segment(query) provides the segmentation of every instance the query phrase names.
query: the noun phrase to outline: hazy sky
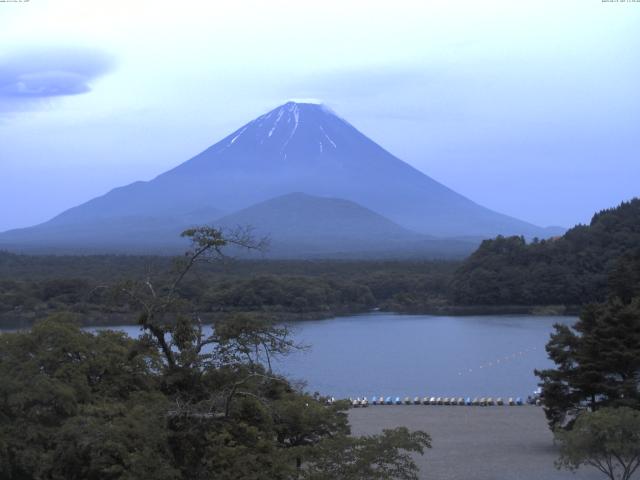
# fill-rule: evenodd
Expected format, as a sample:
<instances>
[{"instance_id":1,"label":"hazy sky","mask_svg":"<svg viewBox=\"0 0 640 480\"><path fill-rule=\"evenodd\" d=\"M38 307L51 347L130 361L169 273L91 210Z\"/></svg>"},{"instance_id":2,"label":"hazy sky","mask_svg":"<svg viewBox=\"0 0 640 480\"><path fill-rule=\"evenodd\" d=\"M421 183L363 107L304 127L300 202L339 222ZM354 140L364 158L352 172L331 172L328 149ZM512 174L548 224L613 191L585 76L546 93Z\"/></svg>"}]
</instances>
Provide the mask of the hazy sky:
<instances>
[{"instance_id":1,"label":"hazy sky","mask_svg":"<svg viewBox=\"0 0 640 480\"><path fill-rule=\"evenodd\" d=\"M317 97L389 151L443 183L487 207L542 225L586 223L594 211L640 194L640 2L610 3L599 0L347 1L140 1L32 0L26 3L0 3L0 231L43 221L61 211L125 183L149 179L187 159L260 114L292 98Z\"/></svg>"}]
</instances>

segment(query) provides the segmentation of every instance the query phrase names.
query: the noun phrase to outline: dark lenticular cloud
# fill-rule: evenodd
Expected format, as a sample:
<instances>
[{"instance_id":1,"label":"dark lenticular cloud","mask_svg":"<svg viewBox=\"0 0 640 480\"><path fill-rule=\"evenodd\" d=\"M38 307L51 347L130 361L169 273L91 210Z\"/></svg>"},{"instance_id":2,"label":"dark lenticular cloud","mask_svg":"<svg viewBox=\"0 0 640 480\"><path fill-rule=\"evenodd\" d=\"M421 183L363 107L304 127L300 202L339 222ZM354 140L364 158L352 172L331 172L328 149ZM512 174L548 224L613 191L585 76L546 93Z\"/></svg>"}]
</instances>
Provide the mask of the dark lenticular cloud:
<instances>
[{"instance_id":1,"label":"dark lenticular cloud","mask_svg":"<svg viewBox=\"0 0 640 480\"><path fill-rule=\"evenodd\" d=\"M10 103L15 107L25 103L31 103L35 100L68 95L75 95L89 92L91 81L111 71L114 66L113 58L101 51L87 48L56 48L46 47L39 49L32 49L20 51L8 56L0 57L0 103Z\"/></svg>"}]
</instances>

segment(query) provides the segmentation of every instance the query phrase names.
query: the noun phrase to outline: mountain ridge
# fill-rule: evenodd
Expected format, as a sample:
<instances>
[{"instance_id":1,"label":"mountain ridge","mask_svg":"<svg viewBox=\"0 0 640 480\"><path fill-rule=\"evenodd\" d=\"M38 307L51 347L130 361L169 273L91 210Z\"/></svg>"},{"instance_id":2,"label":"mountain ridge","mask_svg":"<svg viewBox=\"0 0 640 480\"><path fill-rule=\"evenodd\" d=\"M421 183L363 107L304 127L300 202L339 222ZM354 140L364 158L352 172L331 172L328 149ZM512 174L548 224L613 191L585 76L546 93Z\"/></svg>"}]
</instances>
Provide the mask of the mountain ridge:
<instances>
[{"instance_id":1,"label":"mountain ridge","mask_svg":"<svg viewBox=\"0 0 640 480\"><path fill-rule=\"evenodd\" d=\"M37 242L52 225L77 231L100 222L117 225L123 217L132 217L176 219L202 208L216 209L223 214L230 214L276 197L293 192L303 192L311 196L338 198L354 202L409 230L438 237L489 237L501 234L520 234L528 237L553 235L557 233L490 210L477 204L436 181L394 156L325 106L308 103L289 102L254 119L188 160L146 182L137 182L114 189L103 195L63 212L44 224L8 233L13 239Z\"/></svg>"}]
</instances>

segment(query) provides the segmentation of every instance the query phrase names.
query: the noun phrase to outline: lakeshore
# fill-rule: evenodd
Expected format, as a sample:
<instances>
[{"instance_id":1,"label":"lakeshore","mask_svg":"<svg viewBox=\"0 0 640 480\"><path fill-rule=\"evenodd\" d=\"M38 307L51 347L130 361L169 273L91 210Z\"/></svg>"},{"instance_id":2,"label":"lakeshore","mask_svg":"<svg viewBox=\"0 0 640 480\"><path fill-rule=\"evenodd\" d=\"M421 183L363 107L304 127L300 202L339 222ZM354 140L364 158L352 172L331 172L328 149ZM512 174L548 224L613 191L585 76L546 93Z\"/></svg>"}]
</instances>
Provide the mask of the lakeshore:
<instances>
[{"instance_id":1,"label":"lakeshore","mask_svg":"<svg viewBox=\"0 0 640 480\"><path fill-rule=\"evenodd\" d=\"M572 317L517 315L447 317L423 315L402 315L377 312L322 320L289 323L292 339L296 344L309 347L286 356L272 358L274 370L293 380L305 380L307 390L338 398L375 397L457 397L527 398L538 386L539 379L533 373L534 369L542 369L552 366L544 349L555 323L572 324L576 319ZM140 335L140 327L111 325L96 329L111 328L123 331L133 338ZM210 332L210 327L205 327L205 333Z\"/></svg>"},{"instance_id":2,"label":"lakeshore","mask_svg":"<svg viewBox=\"0 0 640 480\"><path fill-rule=\"evenodd\" d=\"M348 412L353 435L370 435L379 433L384 429L405 426L412 430L425 430L432 438L432 448L422 456L416 456L415 460L420 469L420 480L602 480L602 474L588 467L572 472L556 469L553 462L559 457L551 433L547 426L542 408L533 406L509 407L475 407L402 405L398 406L374 406L367 408L355 408Z\"/></svg>"}]
</instances>

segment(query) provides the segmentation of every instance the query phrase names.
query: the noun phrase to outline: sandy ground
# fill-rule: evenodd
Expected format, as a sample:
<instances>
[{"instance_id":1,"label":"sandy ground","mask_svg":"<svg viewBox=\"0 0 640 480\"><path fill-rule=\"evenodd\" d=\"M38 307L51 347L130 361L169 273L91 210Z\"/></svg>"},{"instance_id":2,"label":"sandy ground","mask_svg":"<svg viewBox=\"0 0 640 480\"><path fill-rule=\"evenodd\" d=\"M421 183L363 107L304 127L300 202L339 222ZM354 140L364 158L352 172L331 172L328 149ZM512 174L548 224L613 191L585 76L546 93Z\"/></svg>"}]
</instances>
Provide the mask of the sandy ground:
<instances>
[{"instance_id":1,"label":"sandy ground","mask_svg":"<svg viewBox=\"0 0 640 480\"><path fill-rule=\"evenodd\" d=\"M586 466L575 473L557 470L554 465L557 454L542 409L534 406L506 407L484 407L403 405L399 406L374 406L352 409L349 415L354 435L379 433L382 429L404 426L414 430L423 430L431 435L433 447L424 456L415 458L421 470L421 479L436 480L590 480L600 480L604 478L602 474Z\"/></svg>"}]
</instances>

